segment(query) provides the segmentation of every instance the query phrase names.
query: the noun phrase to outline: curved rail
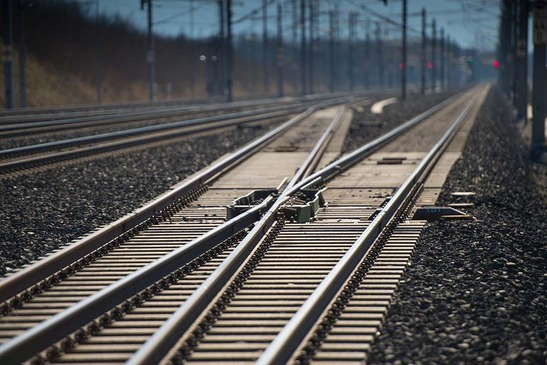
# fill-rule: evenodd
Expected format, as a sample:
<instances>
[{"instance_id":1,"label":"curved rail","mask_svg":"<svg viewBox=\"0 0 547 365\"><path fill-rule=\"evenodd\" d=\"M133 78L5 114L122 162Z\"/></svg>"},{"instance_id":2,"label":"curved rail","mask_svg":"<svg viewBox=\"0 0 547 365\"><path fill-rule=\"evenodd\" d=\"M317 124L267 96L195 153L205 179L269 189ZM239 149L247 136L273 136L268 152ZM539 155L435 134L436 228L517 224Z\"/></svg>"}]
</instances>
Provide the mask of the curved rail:
<instances>
[{"instance_id":1,"label":"curved rail","mask_svg":"<svg viewBox=\"0 0 547 365\"><path fill-rule=\"evenodd\" d=\"M272 365L286 363L292 358L330 303L341 290L370 248L372 244L378 237L400 209L414 197L412 193L421 185L444 151L467 115L478 99L474 98L467 106L441 138L428 153L412 173L399 188L394 195L355 242L350 249L321 283L273 341L258 360L257 364L264 365L268 364Z\"/></svg>"},{"instance_id":2,"label":"curved rail","mask_svg":"<svg viewBox=\"0 0 547 365\"><path fill-rule=\"evenodd\" d=\"M272 225L276 218L277 210L298 190L318 178L328 179L335 176L381 146L447 105L453 99L449 99L408 122L391 132L332 163L321 170L305 178L298 183L292 183L274 203L270 198L252 212L257 213L271 206L247 236L221 265L192 295L144 346L135 354L129 363L155 363L157 359L162 359L180 337L176 334L184 334L193 324L209 304L208 298L223 287L248 257L263 235ZM16 337L0 347L0 360L20 362L26 360L25 354L35 354L53 342L66 336L66 328L74 330L93 319L83 313L87 310L83 307L93 308L89 313L95 314L100 312L94 303L101 303L102 311L110 305L109 309L119 303L113 303L129 292L138 292L147 286L153 279L165 274L169 267L178 267L200 251L196 247L205 247L204 240L200 243L193 243L184 251L179 250L130 275L121 281L134 283L136 287L121 286L119 282L92 296L97 300L96 295L101 295L101 301L92 302L90 296L81 307L81 302L20 336ZM248 217L244 215L237 220L233 220L232 224ZM220 226L214 234L220 234ZM217 240L225 236L216 236Z\"/></svg>"},{"instance_id":3,"label":"curved rail","mask_svg":"<svg viewBox=\"0 0 547 365\"><path fill-rule=\"evenodd\" d=\"M241 149L237 152L211 166L201 173L196 175L176 186L172 190L133 212L98 230L81 240L50 256L43 260L32 265L0 282L0 302L3 302L34 285L75 260L89 253L149 219L180 199L198 188L226 168L248 157L250 153L257 150L277 136L321 107L317 106L309 109Z\"/></svg>"},{"instance_id":4,"label":"curved rail","mask_svg":"<svg viewBox=\"0 0 547 365\"><path fill-rule=\"evenodd\" d=\"M367 144L350 154L343 157L297 183L292 184L290 188L286 189L245 238L228 257L205 281L175 312L162 326L134 355L127 363L133 365L143 365L153 363L159 363L169 352L182 336L186 334L207 309L219 290L225 287L241 266L245 263L264 235L272 226L275 221L278 210L288 201L289 197L305 186L318 179L330 179L351 166L377 149L449 104L453 99L453 97L414 118L387 134Z\"/></svg>"},{"instance_id":5,"label":"curved rail","mask_svg":"<svg viewBox=\"0 0 547 365\"><path fill-rule=\"evenodd\" d=\"M62 338L68 333L74 331L108 310L153 284L172 272L185 265L223 241L259 220L264 210L268 209L274 200L271 196L249 211L234 218L184 246L93 295L17 337L0 347L0 361L24 361L25 354L36 353L51 344L51 342ZM294 118L285 125L270 133L271 137L263 138L264 142L272 138L320 108L321 107L311 108L298 118ZM333 121L321 139L319 143L329 143L325 135L330 134L333 126L337 124L342 116L345 108L342 108ZM314 159L307 159L300 168L303 172L308 169ZM320 153L321 149L316 146L313 150L313 154ZM36 267L35 271L44 272L44 268ZM293 179L301 179L300 175ZM236 156L228 158L235 160ZM0 293L4 291L0 286Z\"/></svg>"}]
</instances>

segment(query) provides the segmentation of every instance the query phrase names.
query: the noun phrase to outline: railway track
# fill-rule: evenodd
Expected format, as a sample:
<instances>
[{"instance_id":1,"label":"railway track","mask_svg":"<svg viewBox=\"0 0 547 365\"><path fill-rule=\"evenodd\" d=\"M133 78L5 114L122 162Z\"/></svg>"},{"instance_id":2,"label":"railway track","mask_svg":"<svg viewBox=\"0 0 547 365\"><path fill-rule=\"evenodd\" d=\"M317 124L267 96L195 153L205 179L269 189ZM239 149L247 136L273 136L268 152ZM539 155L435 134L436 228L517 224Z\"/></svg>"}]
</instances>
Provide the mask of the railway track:
<instances>
[{"instance_id":1,"label":"railway track","mask_svg":"<svg viewBox=\"0 0 547 365\"><path fill-rule=\"evenodd\" d=\"M217 114L225 114L264 109L277 107L279 109L299 106L303 107L336 97L344 97L348 95L341 94L337 95L318 95L295 98L256 100L251 100L229 103L198 105L159 106L153 105L145 108L131 109L115 109L105 113L104 111L86 112L82 114L70 114L36 115L11 117L3 121L0 116L0 138L10 138L32 135L49 134L56 132L95 128L103 126L111 127L115 125L121 128L128 128L135 125L150 125L163 124L177 120L210 116Z\"/></svg>"},{"instance_id":2,"label":"railway track","mask_svg":"<svg viewBox=\"0 0 547 365\"><path fill-rule=\"evenodd\" d=\"M98 114L106 115L133 111L152 108L159 108L180 106L182 107L194 105L205 105L213 103L223 103L224 98L213 98L203 99L179 100L148 102L118 103L106 104L85 104L54 107L30 107L22 109L4 110L0 112L0 124L9 124L15 122L35 121L53 119L67 118ZM247 101L252 102L252 100Z\"/></svg>"},{"instance_id":3,"label":"railway track","mask_svg":"<svg viewBox=\"0 0 547 365\"><path fill-rule=\"evenodd\" d=\"M20 292L21 284L36 279L35 272L43 273L42 278L46 280L46 276L65 266L71 259L66 256L79 257L84 254L88 254L125 231L127 226L140 226L147 219L158 220L161 216L156 216L155 212L175 201L194 195L205 188L204 182L212 179L224 169L231 166L238 161L248 157L248 154L256 151L279 134L312 114L314 110L309 110L274 131L214 166L187 181L182 185L173 189L171 193L146 207L136 214L121 219L119 223L105 228L91 236L85 241L70 247L62 254L50 258L49 264L38 267L32 268L25 274L12 277L11 283L16 286L10 286L9 282L3 281L2 296L9 291ZM206 220L214 220L217 215L216 222L222 222L224 218L224 205L241 195L247 194L247 188L242 191L230 189L229 196L225 196L226 187L213 190L214 186L209 188L208 194L202 198L213 208L204 210L199 207L202 202L198 201L193 207L188 208L184 213L185 220L183 224L184 228L192 232L196 231L196 226L191 224L199 218L210 217ZM296 158L287 165L280 169L278 178L273 179L274 185L266 186L273 188L282 181L284 176L290 176L298 163L307 153L301 152L300 159ZM283 143L279 142L273 146L274 151L264 154L256 158L266 158L278 155L275 149L284 149ZM302 133L309 134L305 128L292 135L285 144L291 146L290 139L301 138ZM162 248L153 246L151 255L162 255ZM328 119L323 118L311 124L325 124ZM193 237L196 233L192 233L183 238L184 243ZM210 225L205 224L203 229L211 229ZM220 203L213 203L207 200L220 201ZM179 201L179 205L185 203ZM153 261L150 257L147 261ZM136 215L138 219L135 223ZM146 242L141 245L146 246ZM171 246L171 250L175 247Z\"/></svg>"},{"instance_id":4,"label":"railway track","mask_svg":"<svg viewBox=\"0 0 547 365\"><path fill-rule=\"evenodd\" d=\"M297 100L319 100L333 97L332 93L325 94L317 94L302 96L287 96L282 98L257 95L257 96L231 102L226 102L224 97L209 97L205 99L169 100L150 102L142 102L94 104L87 104L53 107L30 107L22 109L4 110L0 110L0 125L18 123L34 122L99 115L103 116L135 112L149 110L159 110L169 108L180 108L195 109L215 107L218 108L234 106L246 107L272 103L279 103L280 100L286 101ZM339 92L334 94L341 97L356 93ZM378 89L370 91L376 93L383 91Z\"/></svg>"},{"instance_id":5,"label":"railway track","mask_svg":"<svg viewBox=\"0 0 547 365\"><path fill-rule=\"evenodd\" d=\"M10 149L0 151L0 173L7 177L11 173L23 170L69 160L73 160L81 158L129 148L136 146L142 147L147 144L176 139L189 135L232 126L267 121L274 122L307 109L326 106L344 102L345 98L336 98L317 104L306 103L295 105L279 106L251 111L195 119L127 130L96 135ZM367 101L369 97L365 97L358 100Z\"/></svg>"},{"instance_id":6,"label":"railway track","mask_svg":"<svg viewBox=\"0 0 547 365\"><path fill-rule=\"evenodd\" d=\"M391 295L425 223L410 218L423 183L470 111L477 108L484 89L475 89L438 105L388 134L333 162L324 158L342 147L334 125L348 126L344 112L318 111L297 117L288 123L300 125L273 143L266 139L281 133L280 127L246 149L255 151L251 158L241 151L207 171L196 176L131 217L127 217L0 282L0 300L4 301L0 323L0 360L7 363L22 362L39 353L33 360L66 363L128 362L134 364L158 363L163 359L191 362L268 363L362 361L386 310ZM424 143L430 151L394 156L389 150L414 129L437 130L435 139ZM255 205L239 207L250 198L247 193L267 189L274 195L256 197ZM232 218L224 221L224 206L244 195L230 211ZM138 228L117 239L124 231L119 223ZM222 170L240 160L245 161L227 172ZM268 144L267 149L255 152L263 144ZM328 204L315 210L324 199ZM174 200L179 206L168 206Z\"/></svg>"}]
</instances>

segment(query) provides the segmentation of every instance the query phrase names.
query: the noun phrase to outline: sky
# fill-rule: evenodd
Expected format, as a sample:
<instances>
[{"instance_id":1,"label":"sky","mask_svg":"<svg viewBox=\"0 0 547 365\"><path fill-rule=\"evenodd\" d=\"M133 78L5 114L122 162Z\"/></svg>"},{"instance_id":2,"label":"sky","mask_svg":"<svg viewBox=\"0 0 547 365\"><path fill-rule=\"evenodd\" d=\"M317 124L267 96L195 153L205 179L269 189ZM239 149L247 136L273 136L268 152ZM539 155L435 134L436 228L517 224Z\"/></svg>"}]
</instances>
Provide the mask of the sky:
<instances>
[{"instance_id":1,"label":"sky","mask_svg":"<svg viewBox=\"0 0 547 365\"><path fill-rule=\"evenodd\" d=\"M432 34L431 20L435 18L438 35L441 28L461 46L493 50L496 46L499 12L499 0L408 0L408 13L409 37L419 39L421 30L421 10L425 7L427 14L427 33ZM182 34L202 38L212 36L218 32L218 6L216 0L153 0L154 34L177 35ZM397 23L401 24L402 0L387 0L387 6L381 0L318 0L321 13L321 32L326 36L328 25L328 17L327 10L337 5L340 10L341 37L347 36L347 20L350 10L359 12L357 35L364 38L368 28L372 36L376 21L382 23L384 38L400 38L401 28L388 24L385 19L388 18ZM117 14L127 19L140 28L146 29L146 10L140 10L140 0L79 0L90 5L90 11L98 4L101 13L109 15ZM233 0L233 17L236 21L256 9L260 11L258 16L250 17L234 25L234 33L242 35L253 34L261 34L262 28L261 16L262 0ZM282 2L284 11L283 26L290 33L292 21L291 0L268 0L268 31L274 36L276 27L275 18L278 1ZM385 18L374 17L373 12L379 14ZM194 20L192 29L192 12Z\"/></svg>"}]
</instances>

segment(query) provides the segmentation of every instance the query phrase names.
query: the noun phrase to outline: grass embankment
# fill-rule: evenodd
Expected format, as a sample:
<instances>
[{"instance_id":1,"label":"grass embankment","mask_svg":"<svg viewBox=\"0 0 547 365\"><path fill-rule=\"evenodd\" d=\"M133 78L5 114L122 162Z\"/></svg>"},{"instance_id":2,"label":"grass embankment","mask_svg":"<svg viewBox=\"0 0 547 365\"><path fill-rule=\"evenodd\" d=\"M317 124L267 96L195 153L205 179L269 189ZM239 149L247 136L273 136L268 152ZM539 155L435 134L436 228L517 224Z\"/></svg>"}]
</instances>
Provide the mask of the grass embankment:
<instances>
[{"instance_id":1,"label":"grass embankment","mask_svg":"<svg viewBox=\"0 0 547 365\"><path fill-rule=\"evenodd\" d=\"M50 67L41 64L32 56L28 56L26 66L27 88L27 99L28 105L33 106L64 105L72 104L89 103L93 101L96 97L95 89L89 84L75 76L68 73L62 73ZM15 49L14 56L14 90L16 107L20 105L19 96L19 70L17 60L17 53ZM4 73L0 73L0 78L2 89L0 96L0 102L3 107L5 105L4 80ZM3 53L3 47L0 45L0 49Z\"/></svg>"},{"instance_id":2,"label":"grass embankment","mask_svg":"<svg viewBox=\"0 0 547 365\"><path fill-rule=\"evenodd\" d=\"M31 7L24 8L23 15L25 27L25 41L27 52L27 97L29 106L47 106L86 103L94 103L97 99L96 89L97 71L101 73L102 85L102 101L106 103L134 101L146 101L148 97L148 83L146 57L146 34L126 19L115 16L103 15L97 20L85 5L68 1L61 0L53 2L37 2ZM205 97L206 64L198 61L198 56L206 50L207 42L202 40L190 41L181 36L171 37L155 35L157 96L159 100L167 100L167 88L171 89L170 96L175 99L192 97L191 86L192 74L195 81L195 97ZM15 96L18 106L18 79L17 50L22 41L15 32L13 42ZM0 100L4 107L4 79L0 78L2 89Z\"/></svg>"}]
</instances>

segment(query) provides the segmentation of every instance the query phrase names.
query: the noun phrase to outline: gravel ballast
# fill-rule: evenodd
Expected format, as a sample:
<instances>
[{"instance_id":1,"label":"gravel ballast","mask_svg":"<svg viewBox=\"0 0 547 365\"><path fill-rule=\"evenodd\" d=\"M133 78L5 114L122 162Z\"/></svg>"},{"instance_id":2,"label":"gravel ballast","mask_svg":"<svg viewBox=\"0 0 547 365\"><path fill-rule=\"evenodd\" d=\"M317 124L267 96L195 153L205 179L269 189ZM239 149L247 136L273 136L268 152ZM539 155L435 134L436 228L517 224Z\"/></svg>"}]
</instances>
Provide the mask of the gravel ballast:
<instances>
[{"instance_id":1,"label":"gravel ballast","mask_svg":"<svg viewBox=\"0 0 547 365\"><path fill-rule=\"evenodd\" d=\"M476 206L465 210L476 217L476 221L440 221L427 226L417 247L412 264L408 269L393 301L385 323L369 355L369 364L427 364L464 363L525 364L543 364L547 362L547 245L545 233L547 229L547 215L544 203L534 185L531 174L532 168L546 173L545 166L532 166L528 159L528 150L522 143L510 120L512 113L506 101L497 90L491 90L474 126L462 156L453 167L440 196L439 205L455 202L473 202ZM455 198L452 192L473 191L476 196Z\"/></svg>"},{"instance_id":2,"label":"gravel ballast","mask_svg":"<svg viewBox=\"0 0 547 365\"><path fill-rule=\"evenodd\" d=\"M164 146L42 171L4 180L0 189L0 202L4 208L0 212L0 275L4 275L7 270L17 268L96 228L108 223L132 211L162 193L170 186L205 166L222 155L248 142L264 132L266 128L242 128L221 134L198 138L190 142L174 143ZM390 113L389 121L377 127L363 127L359 122L371 119L369 108L364 108L352 123L352 131L349 135L348 143L353 149L398 125L448 96L442 94L425 97L414 97L403 104L394 104L385 109Z\"/></svg>"},{"instance_id":3,"label":"gravel ballast","mask_svg":"<svg viewBox=\"0 0 547 365\"><path fill-rule=\"evenodd\" d=\"M225 154L261 135L275 124L265 124L260 126L234 128L218 134L204 136L162 146L50 169L3 180L0 189L0 204L3 208L0 212L0 275L5 274L7 269L17 268L94 229L111 222L132 211L164 192L171 186Z\"/></svg>"},{"instance_id":4,"label":"gravel ballast","mask_svg":"<svg viewBox=\"0 0 547 365\"><path fill-rule=\"evenodd\" d=\"M401 124L422 113L455 94L454 92L445 92L437 94L424 96L418 94L412 94L404 101L399 101L393 104L386 106L381 114L375 114L371 112L370 108L362 107L354 108L354 113L353 118L343 149L343 153L350 152L360 147L364 144L388 132Z\"/></svg>"},{"instance_id":5,"label":"gravel ballast","mask_svg":"<svg viewBox=\"0 0 547 365\"><path fill-rule=\"evenodd\" d=\"M133 129L163 124L166 124L205 117L202 115L195 115L193 116L184 116L143 120L139 121L115 124L99 125L92 127L79 128L47 133L36 133L25 136L1 138L0 142L0 149L9 149L32 145L59 141L69 139L91 136L108 133ZM214 116L220 114L217 112L209 112L206 116ZM238 112L239 110L234 111Z\"/></svg>"}]
</instances>

